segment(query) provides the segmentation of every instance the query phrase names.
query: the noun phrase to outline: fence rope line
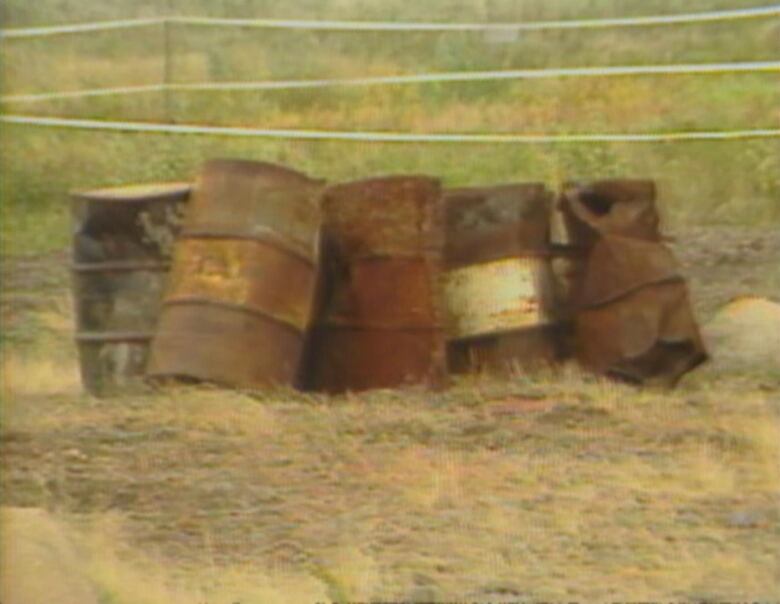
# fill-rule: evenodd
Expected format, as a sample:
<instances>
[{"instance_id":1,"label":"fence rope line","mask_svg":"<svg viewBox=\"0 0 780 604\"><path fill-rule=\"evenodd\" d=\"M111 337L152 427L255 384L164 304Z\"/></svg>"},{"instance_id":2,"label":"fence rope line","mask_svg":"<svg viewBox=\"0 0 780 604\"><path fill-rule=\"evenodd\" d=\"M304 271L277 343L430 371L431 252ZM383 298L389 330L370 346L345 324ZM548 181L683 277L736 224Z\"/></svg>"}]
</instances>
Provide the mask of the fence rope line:
<instances>
[{"instance_id":1,"label":"fence rope line","mask_svg":"<svg viewBox=\"0 0 780 604\"><path fill-rule=\"evenodd\" d=\"M248 27L261 28L322 30L341 31L397 31L436 32L455 31L466 32L489 31L535 31L577 29L588 29L700 23L780 16L780 4L750 8L676 14L613 18L561 20L512 23L445 23L327 20L224 18L181 16L130 19L0 30L0 38L16 39L151 26L168 23L193 26Z\"/></svg>"},{"instance_id":2,"label":"fence rope line","mask_svg":"<svg viewBox=\"0 0 780 604\"><path fill-rule=\"evenodd\" d=\"M0 39L31 38L63 34L82 33L143 27L165 24L170 18L160 17L159 18L131 19L93 22L65 25L47 26L24 28L0 29Z\"/></svg>"},{"instance_id":3,"label":"fence rope line","mask_svg":"<svg viewBox=\"0 0 780 604\"><path fill-rule=\"evenodd\" d=\"M780 15L780 4L762 7L670 15L659 15L632 17L544 21L513 23L440 23L406 22L373 22L361 21L254 19L193 17L174 17L170 20L176 23L191 25L246 27L343 31L406 31L429 32L458 31L462 32L489 31L533 31L648 26L721 21L776 16Z\"/></svg>"},{"instance_id":4,"label":"fence rope line","mask_svg":"<svg viewBox=\"0 0 780 604\"><path fill-rule=\"evenodd\" d=\"M151 92L178 91L239 91L296 89L347 86L393 85L423 83L526 79L562 78L567 77L606 77L636 75L719 74L757 72L780 72L780 61L758 61L731 63L586 67L437 73L408 75L329 79L263 81L245 82L218 82L159 84L44 93L0 96L1 102L30 103L62 99L93 97Z\"/></svg>"},{"instance_id":5,"label":"fence rope line","mask_svg":"<svg viewBox=\"0 0 780 604\"><path fill-rule=\"evenodd\" d=\"M4 102L19 103L32 103L53 100L94 97L133 94L152 92L164 92L170 88L165 84L151 84L149 85L144 85L104 88L88 89L80 90L29 94L7 95L0 96L0 101Z\"/></svg>"},{"instance_id":6,"label":"fence rope line","mask_svg":"<svg viewBox=\"0 0 780 604\"><path fill-rule=\"evenodd\" d=\"M637 134L454 134L353 131L302 130L286 129L265 129L244 127L132 122L17 115L0 115L0 122L12 124L90 130L169 134L185 134L308 140L331 140L361 142L469 143L507 143L540 144L563 143L636 142L674 142L689 141L759 139L780 137L780 128L722 131L689 131Z\"/></svg>"}]
</instances>

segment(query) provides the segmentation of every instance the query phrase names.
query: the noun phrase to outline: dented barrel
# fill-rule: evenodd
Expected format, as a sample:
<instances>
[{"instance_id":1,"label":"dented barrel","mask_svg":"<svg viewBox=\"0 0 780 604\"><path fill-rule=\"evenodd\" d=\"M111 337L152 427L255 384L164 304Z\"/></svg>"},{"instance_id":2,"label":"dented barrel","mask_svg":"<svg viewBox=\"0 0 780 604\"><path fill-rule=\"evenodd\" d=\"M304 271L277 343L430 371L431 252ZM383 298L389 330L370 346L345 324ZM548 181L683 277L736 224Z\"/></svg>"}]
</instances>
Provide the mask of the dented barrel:
<instances>
[{"instance_id":1,"label":"dented barrel","mask_svg":"<svg viewBox=\"0 0 780 604\"><path fill-rule=\"evenodd\" d=\"M72 216L74 225L72 274L77 326L76 340L79 352L82 381L86 391L99 396L119 393L140 383L146 368L149 347L159 312L168 275L174 243L190 193L190 185L185 183L165 183L104 189L72 193Z\"/></svg>"},{"instance_id":2,"label":"dented barrel","mask_svg":"<svg viewBox=\"0 0 780 604\"><path fill-rule=\"evenodd\" d=\"M320 224L319 195L322 183L290 169L266 163L227 159L209 161L201 172L174 256L172 271L152 349L148 375L157 379L167 378L202 381L243 388L256 388L277 385L300 385L304 340L312 316L319 259Z\"/></svg>"},{"instance_id":3,"label":"dented barrel","mask_svg":"<svg viewBox=\"0 0 780 604\"><path fill-rule=\"evenodd\" d=\"M446 193L447 233L444 293L447 309L448 364L451 372L488 371L502 371L517 365L526 366L554 361L559 355L559 324L555 306L554 285L551 274L549 236L551 195L543 185L532 183L479 188L454 189Z\"/></svg>"},{"instance_id":4,"label":"dented barrel","mask_svg":"<svg viewBox=\"0 0 780 604\"><path fill-rule=\"evenodd\" d=\"M335 185L325 191L323 198L325 252L320 317L315 328L310 358L310 388L331 392L341 392L419 384L434 386L442 385L446 376L445 345L440 287L444 238L444 220L439 181L423 176L391 176Z\"/></svg>"},{"instance_id":5,"label":"dented barrel","mask_svg":"<svg viewBox=\"0 0 780 604\"><path fill-rule=\"evenodd\" d=\"M559 200L559 207L563 215L571 244L586 249L592 248L600 237L607 235L613 235L652 241L660 241L660 218L656 205L656 186L654 181L646 179L613 179L590 182L569 182L564 187Z\"/></svg>"},{"instance_id":6,"label":"dented barrel","mask_svg":"<svg viewBox=\"0 0 780 604\"><path fill-rule=\"evenodd\" d=\"M651 180L611 180L589 183L569 183L559 199L572 246L580 252L571 266L569 294L573 316L575 353L580 363L594 372L632 383L672 386L686 373L706 360L707 355L691 306L687 287L674 254L661 242L660 219L656 206L656 187Z\"/></svg>"}]
</instances>

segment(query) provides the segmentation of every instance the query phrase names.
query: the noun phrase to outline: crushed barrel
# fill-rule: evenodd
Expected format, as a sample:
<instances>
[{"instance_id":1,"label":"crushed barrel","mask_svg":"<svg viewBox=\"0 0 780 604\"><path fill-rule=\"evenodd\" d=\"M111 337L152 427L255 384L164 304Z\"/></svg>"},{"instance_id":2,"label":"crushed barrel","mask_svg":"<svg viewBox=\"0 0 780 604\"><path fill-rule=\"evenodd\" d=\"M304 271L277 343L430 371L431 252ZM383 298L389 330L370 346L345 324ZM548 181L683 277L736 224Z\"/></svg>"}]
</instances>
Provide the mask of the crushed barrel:
<instances>
[{"instance_id":1,"label":"crushed barrel","mask_svg":"<svg viewBox=\"0 0 780 604\"><path fill-rule=\"evenodd\" d=\"M574 319L574 338L577 358L583 366L597 373L632 383L672 386L686 373L706 360L707 356L692 310L686 283L672 253L662 242L659 215L656 206L656 187L651 180L611 180L591 183L572 183L566 186L560 198L560 204L572 246L580 252L575 263L569 290Z\"/></svg>"},{"instance_id":2,"label":"crushed barrel","mask_svg":"<svg viewBox=\"0 0 780 604\"><path fill-rule=\"evenodd\" d=\"M208 161L200 174L174 256L172 272L152 350L149 371L150 378L204 381L240 388L257 388L277 385L300 386L304 341L312 316L319 260L320 211L318 198L323 183L286 168L262 162L223 159Z\"/></svg>"},{"instance_id":3,"label":"crushed barrel","mask_svg":"<svg viewBox=\"0 0 780 604\"><path fill-rule=\"evenodd\" d=\"M559 207L564 217L571 244L586 249L592 248L601 236L612 235L652 241L661 241L660 218L656 204L657 191L654 181L646 179L612 179L589 183L571 182L566 184L560 197Z\"/></svg>"},{"instance_id":4,"label":"crushed barrel","mask_svg":"<svg viewBox=\"0 0 780 604\"><path fill-rule=\"evenodd\" d=\"M190 185L184 182L121 187L73 193L71 207L74 226L72 271L77 327L76 337L83 385L93 395L101 396L121 393L140 384L146 369L149 349L168 277L173 246L190 193Z\"/></svg>"},{"instance_id":5,"label":"crushed barrel","mask_svg":"<svg viewBox=\"0 0 780 604\"><path fill-rule=\"evenodd\" d=\"M314 331L310 360L311 388L332 393L419 384L436 387L443 384L446 376L445 343L443 331L440 286L444 229L440 183L435 179L423 176L391 176L335 185L327 189L323 197L325 256L320 316Z\"/></svg>"},{"instance_id":6,"label":"crushed barrel","mask_svg":"<svg viewBox=\"0 0 780 604\"><path fill-rule=\"evenodd\" d=\"M448 365L450 370L457 373L472 371L500 371L552 362L559 357L560 326L558 321L550 261L549 231L552 194L541 184L530 183L478 188L453 189L445 193L447 222L446 265L444 292L447 310Z\"/></svg>"}]
</instances>

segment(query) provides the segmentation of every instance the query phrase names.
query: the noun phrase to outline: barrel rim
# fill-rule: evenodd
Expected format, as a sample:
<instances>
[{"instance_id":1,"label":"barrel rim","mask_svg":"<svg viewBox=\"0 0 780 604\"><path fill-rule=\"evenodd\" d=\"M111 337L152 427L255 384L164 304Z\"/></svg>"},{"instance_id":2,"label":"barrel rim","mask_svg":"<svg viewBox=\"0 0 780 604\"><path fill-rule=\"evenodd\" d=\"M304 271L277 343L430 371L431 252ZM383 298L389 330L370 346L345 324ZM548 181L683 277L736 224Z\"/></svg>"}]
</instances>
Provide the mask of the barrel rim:
<instances>
[{"instance_id":1,"label":"barrel rim","mask_svg":"<svg viewBox=\"0 0 780 604\"><path fill-rule=\"evenodd\" d=\"M154 338L154 332L116 331L79 331L75 333L74 338L77 343L116 343L127 342L148 343Z\"/></svg>"},{"instance_id":2,"label":"barrel rim","mask_svg":"<svg viewBox=\"0 0 780 604\"><path fill-rule=\"evenodd\" d=\"M204 230L200 228L194 229L184 227L178 237L178 241L211 241L215 240L226 241L246 241L279 248L312 268L317 268L320 258L320 231L318 230L313 242L308 244L279 233L269 228L264 228L262 233L253 234L225 229Z\"/></svg>"},{"instance_id":3,"label":"barrel rim","mask_svg":"<svg viewBox=\"0 0 780 604\"><path fill-rule=\"evenodd\" d=\"M225 157L221 158L213 158L206 161L201 168L199 179L213 170L221 171L225 170L253 176L259 174L269 175L300 180L302 184L321 185L325 184L327 180L314 177L284 165L262 160L255 160L243 158L236 158Z\"/></svg>"},{"instance_id":4,"label":"barrel rim","mask_svg":"<svg viewBox=\"0 0 780 604\"><path fill-rule=\"evenodd\" d=\"M464 344L471 344L476 343L481 340L486 340L498 337L517 335L522 335L535 332L540 332L560 330L565 329L570 321L551 319L547 319L542 319L526 326L506 328L502 328L461 336L453 336L447 333L446 338L447 345Z\"/></svg>"},{"instance_id":5,"label":"barrel rim","mask_svg":"<svg viewBox=\"0 0 780 604\"><path fill-rule=\"evenodd\" d=\"M322 196L323 204L332 202L332 194L344 191L351 191L373 186L396 185L402 185L406 183L424 184L432 186L436 189L438 198L441 198L442 186L442 182L440 178L426 174L416 173L411 174L393 174L369 177L356 180L334 183L325 187Z\"/></svg>"},{"instance_id":6,"label":"barrel rim","mask_svg":"<svg viewBox=\"0 0 780 604\"><path fill-rule=\"evenodd\" d=\"M75 201L85 201L101 203L140 203L185 198L191 194L194 188L192 183L180 181L165 183L156 183L125 185L87 190L75 190L70 192L71 199ZM117 194L126 191L125 195Z\"/></svg>"},{"instance_id":7,"label":"barrel rim","mask_svg":"<svg viewBox=\"0 0 780 604\"><path fill-rule=\"evenodd\" d=\"M204 296L179 296L174 298L167 298L162 301L161 306L161 313L172 307L189 306L207 306L226 311L250 315L264 320L272 322L284 327L302 337L310 327L311 321L306 321L304 325L300 325L290 320L277 316L272 313L254 306L250 306L211 299Z\"/></svg>"},{"instance_id":8,"label":"barrel rim","mask_svg":"<svg viewBox=\"0 0 780 604\"><path fill-rule=\"evenodd\" d=\"M95 263L83 262L71 262L70 267L72 272L79 274L103 273L144 271L157 272L165 272L171 269L171 261L100 261Z\"/></svg>"},{"instance_id":9,"label":"barrel rim","mask_svg":"<svg viewBox=\"0 0 780 604\"><path fill-rule=\"evenodd\" d=\"M546 197L550 197L554 196L554 192L543 182L504 182L494 185L469 185L458 187L447 188L443 190L443 196L447 202L453 202L460 196L517 191L530 192L537 193Z\"/></svg>"}]
</instances>

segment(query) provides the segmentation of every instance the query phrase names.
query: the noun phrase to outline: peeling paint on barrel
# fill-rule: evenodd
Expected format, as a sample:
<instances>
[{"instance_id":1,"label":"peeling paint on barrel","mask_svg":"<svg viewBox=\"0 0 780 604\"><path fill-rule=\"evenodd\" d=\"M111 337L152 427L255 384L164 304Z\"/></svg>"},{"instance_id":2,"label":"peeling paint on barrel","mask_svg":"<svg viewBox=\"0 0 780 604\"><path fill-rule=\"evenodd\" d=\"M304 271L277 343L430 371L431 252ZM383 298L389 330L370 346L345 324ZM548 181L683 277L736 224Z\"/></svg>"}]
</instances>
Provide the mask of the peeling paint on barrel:
<instances>
[{"instance_id":1,"label":"peeling paint on barrel","mask_svg":"<svg viewBox=\"0 0 780 604\"><path fill-rule=\"evenodd\" d=\"M544 321L537 294L539 288L536 277L540 261L528 258L509 258L450 270L445 275L445 295L448 305L448 337L455 339L537 325Z\"/></svg>"},{"instance_id":2,"label":"peeling paint on barrel","mask_svg":"<svg viewBox=\"0 0 780 604\"><path fill-rule=\"evenodd\" d=\"M450 370L456 372L488 370L499 371L518 365L530 365L551 361L557 357L557 328L553 306L554 292L550 262L549 223L551 195L542 184L531 183L489 187L457 189L447 192L447 267L444 289L447 308L448 357Z\"/></svg>"},{"instance_id":3,"label":"peeling paint on barrel","mask_svg":"<svg viewBox=\"0 0 780 604\"><path fill-rule=\"evenodd\" d=\"M149 347L159 313L170 266L172 247L178 232L191 187L186 183L162 183L129 186L72 193L71 207L74 226L72 271L77 327L76 339L79 351L82 381L86 390L94 395L105 396L135 389L141 382L146 369Z\"/></svg>"},{"instance_id":4,"label":"peeling paint on barrel","mask_svg":"<svg viewBox=\"0 0 780 604\"><path fill-rule=\"evenodd\" d=\"M313 313L319 261L320 225L319 196L323 183L281 166L242 160L211 160L205 165L196 186L191 206L176 250L171 278L153 345L149 373L152 378L192 379L242 388L258 388L278 385L297 386L301 385L304 342Z\"/></svg>"}]
</instances>

